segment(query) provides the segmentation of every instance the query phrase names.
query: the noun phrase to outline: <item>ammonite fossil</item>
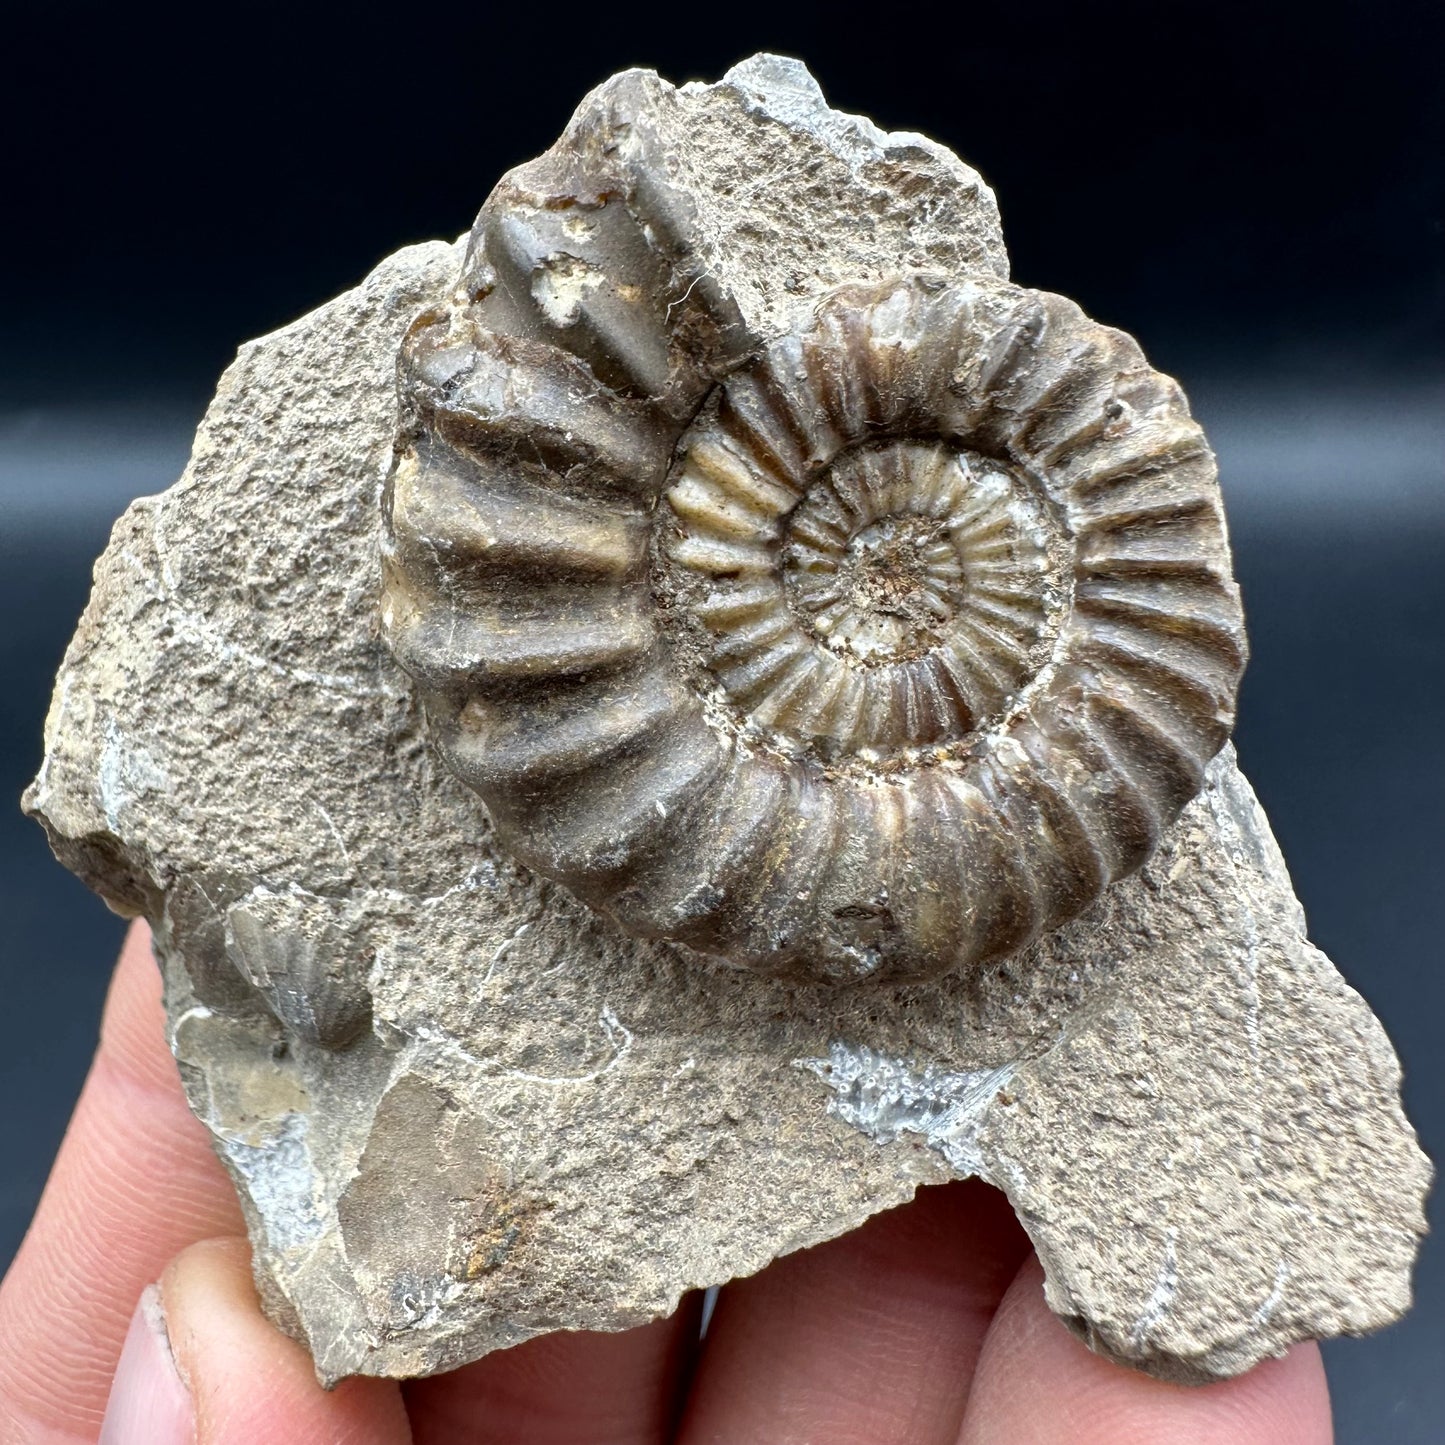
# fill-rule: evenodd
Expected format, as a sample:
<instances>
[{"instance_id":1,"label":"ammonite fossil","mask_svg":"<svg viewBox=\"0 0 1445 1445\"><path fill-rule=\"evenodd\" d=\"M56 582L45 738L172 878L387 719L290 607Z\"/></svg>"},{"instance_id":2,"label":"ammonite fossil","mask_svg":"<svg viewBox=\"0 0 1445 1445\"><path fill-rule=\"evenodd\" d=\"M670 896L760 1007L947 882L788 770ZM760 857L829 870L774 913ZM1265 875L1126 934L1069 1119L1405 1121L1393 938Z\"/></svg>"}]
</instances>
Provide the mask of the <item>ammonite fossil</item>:
<instances>
[{"instance_id":1,"label":"ammonite fossil","mask_svg":"<svg viewBox=\"0 0 1445 1445\"><path fill-rule=\"evenodd\" d=\"M483 799L513 854L642 936L673 940L766 973L806 979L921 978L1002 958L1073 917L1146 860L1228 736L1245 652L1212 456L1175 383L1151 370L1131 338L1088 320L1071 301L990 279L904 271L831 290L788 335L753 337L694 250L685 207L637 161L586 188L572 175L546 195L512 178L483 210L456 305L417 321L402 354L403 435L389 490L384 616L393 651L419 684L445 760Z\"/></svg>"}]
</instances>

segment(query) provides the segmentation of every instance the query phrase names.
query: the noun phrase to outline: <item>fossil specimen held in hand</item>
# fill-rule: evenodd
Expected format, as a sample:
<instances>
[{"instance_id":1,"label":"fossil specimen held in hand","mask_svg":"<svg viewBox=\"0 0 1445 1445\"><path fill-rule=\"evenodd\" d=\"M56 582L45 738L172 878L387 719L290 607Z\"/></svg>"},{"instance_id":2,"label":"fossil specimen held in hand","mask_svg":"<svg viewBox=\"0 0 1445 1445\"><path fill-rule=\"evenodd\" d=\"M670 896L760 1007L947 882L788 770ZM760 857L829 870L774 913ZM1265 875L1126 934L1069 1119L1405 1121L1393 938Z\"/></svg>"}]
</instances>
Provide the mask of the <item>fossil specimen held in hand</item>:
<instances>
[{"instance_id":1,"label":"fossil specimen held in hand","mask_svg":"<svg viewBox=\"0 0 1445 1445\"><path fill-rule=\"evenodd\" d=\"M973 170L937 143L831 110L800 62L755 55L716 83L677 86L637 70L600 85L549 153L502 178L465 243L409 246L315 313L243 347L203 422L186 476L120 520L56 687L44 766L26 798L62 859L118 908L152 920L181 1080L243 1199L267 1312L311 1350L320 1376L429 1374L554 1330L624 1329L910 1198L921 1185L974 1175L1004 1190L1045 1266L1047 1302L1096 1351L1173 1381L1231 1376L1302 1338L1377 1328L1405 1311L1429 1170L1400 1107L1397 1061L1369 1009L1310 942L1278 848L1226 741L1245 649L1211 456L1175 385L1068 301L1010 285L994 197Z\"/></svg>"}]
</instances>

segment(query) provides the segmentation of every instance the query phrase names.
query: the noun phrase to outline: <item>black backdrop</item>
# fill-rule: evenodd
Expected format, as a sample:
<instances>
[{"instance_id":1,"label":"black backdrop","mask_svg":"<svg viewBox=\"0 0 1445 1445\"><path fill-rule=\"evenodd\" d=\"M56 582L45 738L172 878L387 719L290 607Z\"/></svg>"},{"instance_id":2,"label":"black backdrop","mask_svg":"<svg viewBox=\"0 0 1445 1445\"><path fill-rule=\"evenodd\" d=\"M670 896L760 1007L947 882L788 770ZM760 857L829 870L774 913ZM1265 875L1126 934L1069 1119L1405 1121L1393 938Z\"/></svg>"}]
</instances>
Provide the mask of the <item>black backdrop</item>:
<instances>
[{"instance_id":1,"label":"black backdrop","mask_svg":"<svg viewBox=\"0 0 1445 1445\"><path fill-rule=\"evenodd\" d=\"M1075 296L1093 315L1139 334L1155 363L1182 378L1219 451L1254 644L1237 740L1282 841L1318 940L1380 1012L1405 1057L1410 1112L1437 1155L1445 1141L1445 1070L1441 1067L1445 656L1445 340L1445 20L1437 0L1289 3L910 4L859 11L781 1L751 9L408 5L363 13L351 7L12 7L4 32L4 301L0 313L0 791L13 798L36 767L49 678L85 597L89 563L128 497L167 485L183 463L189 431L237 342L281 324L353 282L399 244L462 231L499 172L549 145L582 93L617 68L649 64L674 80L714 76L755 48L805 57L835 104L952 144L996 186L1018 280ZM10 922L0 956L0 1262L18 1242L82 1076L118 925L48 858L39 831L8 808L0 816L0 897ZM1445 1252L1426 1248L1416 1314L1392 1332L1327 1348L1344 1442L1445 1442Z\"/></svg>"},{"instance_id":2,"label":"black backdrop","mask_svg":"<svg viewBox=\"0 0 1445 1445\"><path fill-rule=\"evenodd\" d=\"M6 38L8 203L7 397L26 404L174 390L198 404L238 340L285 321L348 284L401 242L461 232L500 170L548 146L584 92L614 70L643 63L674 79L714 77L740 56L765 47L806 58L834 104L950 142L997 186L1019 281L1072 294L1090 313L1143 334L1157 363L1181 371L1204 360L1378 369L1420 359L1441 312L1442 87L1445 31L1435 0L1318 0L1315 4L1153 3L902 4L850 20L832 3L749 6L595 7L585 12L525 4L311 8L299 3L237 7L36 6Z\"/></svg>"}]
</instances>

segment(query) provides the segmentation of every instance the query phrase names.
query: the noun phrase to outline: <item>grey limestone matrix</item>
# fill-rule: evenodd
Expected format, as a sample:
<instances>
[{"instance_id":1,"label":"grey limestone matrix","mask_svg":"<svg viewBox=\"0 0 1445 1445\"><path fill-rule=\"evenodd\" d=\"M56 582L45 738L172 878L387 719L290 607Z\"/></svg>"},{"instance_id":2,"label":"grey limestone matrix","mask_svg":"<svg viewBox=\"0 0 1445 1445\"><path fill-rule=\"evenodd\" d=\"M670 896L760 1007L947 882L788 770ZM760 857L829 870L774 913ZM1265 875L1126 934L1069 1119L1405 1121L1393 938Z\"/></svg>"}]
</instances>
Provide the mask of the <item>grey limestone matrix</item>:
<instances>
[{"instance_id":1,"label":"grey limestone matrix","mask_svg":"<svg viewBox=\"0 0 1445 1445\"><path fill-rule=\"evenodd\" d=\"M119 521L56 686L43 769L26 798L61 858L117 908L152 921L182 1080L243 1200L267 1310L313 1351L321 1377L439 1371L552 1329L625 1329L950 1178L978 1175L1006 1192L1044 1262L1048 1303L1093 1348L1166 1379L1232 1375L1299 1339L1381 1327L1405 1310L1430 1171L1398 1104L1398 1063L1370 1011L1310 943L1277 846L1227 743L1246 646L1212 454L1177 385L1152 370L1135 342L1060 297L1011 285L992 193L943 147L830 110L800 63L758 55L709 86L626 72L591 93L553 149L502 179L466 239L401 250L353 290L241 352L222 380L181 481Z\"/></svg>"}]
</instances>

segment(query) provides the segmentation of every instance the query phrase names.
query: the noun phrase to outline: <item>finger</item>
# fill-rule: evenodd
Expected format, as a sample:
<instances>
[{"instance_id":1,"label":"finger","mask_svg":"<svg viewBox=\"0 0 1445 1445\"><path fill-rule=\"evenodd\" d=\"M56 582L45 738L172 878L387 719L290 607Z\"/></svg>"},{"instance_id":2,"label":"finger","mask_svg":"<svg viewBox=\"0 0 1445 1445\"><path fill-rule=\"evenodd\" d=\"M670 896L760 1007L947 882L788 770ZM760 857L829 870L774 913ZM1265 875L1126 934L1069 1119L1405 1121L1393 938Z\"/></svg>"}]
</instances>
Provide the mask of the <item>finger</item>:
<instances>
[{"instance_id":1,"label":"finger","mask_svg":"<svg viewBox=\"0 0 1445 1445\"><path fill-rule=\"evenodd\" d=\"M952 1445L961 1421L974 1365L991 1317L1028 1246L1003 1196L975 1181L922 1189L912 1203L877 1216L846 1237L779 1260L756 1277L725 1287L703 1349L681 1436L684 1445L749 1445L826 1440L838 1445Z\"/></svg>"},{"instance_id":2,"label":"finger","mask_svg":"<svg viewBox=\"0 0 1445 1445\"><path fill-rule=\"evenodd\" d=\"M1285 1357L1267 1361L1241 1377L1203 1386L1170 1385L1111 1363L1090 1352L1047 1310L1042 1291L1043 1273L1036 1260L1028 1260L1008 1293L986 1340L959 1445L1171 1445L1328 1445L1332 1437L1327 1389L1317 1346L1298 1346Z\"/></svg>"},{"instance_id":3,"label":"finger","mask_svg":"<svg viewBox=\"0 0 1445 1445\"><path fill-rule=\"evenodd\" d=\"M29 1232L0 1290L0 1441L71 1445L96 1439L113 1374L137 1298L177 1251L199 1238L244 1232L234 1193L210 1148L205 1131L188 1111L165 1039L160 983L144 924L129 933L107 1000L100 1046Z\"/></svg>"},{"instance_id":4,"label":"finger","mask_svg":"<svg viewBox=\"0 0 1445 1445\"><path fill-rule=\"evenodd\" d=\"M328 1392L318 1384L309 1354L263 1318L251 1278L248 1246L243 1239L221 1239L190 1246L165 1270L158 1293L164 1321L148 1318L145 1297L128 1338L101 1436L101 1445L381 1445L409 1445L410 1436L399 1388L390 1381L352 1378Z\"/></svg>"},{"instance_id":5,"label":"finger","mask_svg":"<svg viewBox=\"0 0 1445 1445\"><path fill-rule=\"evenodd\" d=\"M409 1383L406 1394L416 1445L660 1445L672 1439L681 1394L698 1336L700 1298L692 1295L673 1317L622 1333L563 1332L540 1337L449 1374Z\"/></svg>"}]
</instances>

